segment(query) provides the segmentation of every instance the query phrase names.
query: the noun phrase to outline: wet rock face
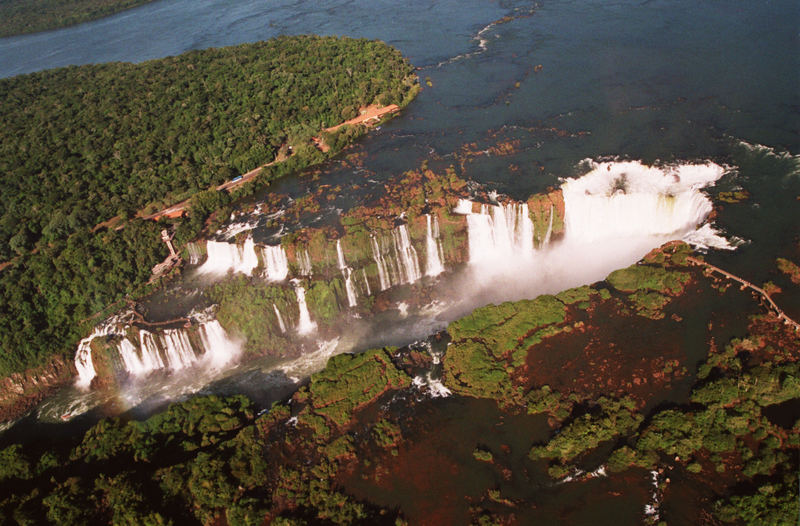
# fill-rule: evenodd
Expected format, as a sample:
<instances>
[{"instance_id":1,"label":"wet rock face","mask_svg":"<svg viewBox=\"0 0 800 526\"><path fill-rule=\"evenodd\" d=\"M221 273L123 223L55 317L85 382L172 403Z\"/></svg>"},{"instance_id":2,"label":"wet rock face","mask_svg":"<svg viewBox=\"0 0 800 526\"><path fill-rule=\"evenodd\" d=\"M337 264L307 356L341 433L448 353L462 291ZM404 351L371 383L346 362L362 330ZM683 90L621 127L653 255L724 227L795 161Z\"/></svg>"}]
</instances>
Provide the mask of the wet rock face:
<instances>
[{"instance_id":1,"label":"wet rock face","mask_svg":"<svg viewBox=\"0 0 800 526\"><path fill-rule=\"evenodd\" d=\"M49 394L55 389L69 382L77 373L74 365L71 360L66 360L62 357L56 356L48 363L42 367L30 369L23 373L17 373L0 380L0 421L13 419L18 417Z\"/></svg>"}]
</instances>

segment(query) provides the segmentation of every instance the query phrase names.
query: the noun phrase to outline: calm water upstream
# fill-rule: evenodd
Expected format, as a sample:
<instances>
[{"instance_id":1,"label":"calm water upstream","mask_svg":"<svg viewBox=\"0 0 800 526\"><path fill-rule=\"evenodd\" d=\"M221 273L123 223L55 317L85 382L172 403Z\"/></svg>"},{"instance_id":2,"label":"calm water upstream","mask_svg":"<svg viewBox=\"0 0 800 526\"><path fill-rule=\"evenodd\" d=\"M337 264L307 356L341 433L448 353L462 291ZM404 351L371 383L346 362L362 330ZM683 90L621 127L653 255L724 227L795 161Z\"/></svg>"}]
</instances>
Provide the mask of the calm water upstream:
<instances>
[{"instance_id":1,"label":"calm water upstream","mask_svg":"<svg viewBox=\"0 0 800 526\"><path fill-rule=\"evenodd\" d=\"M717 186L726 189L745 187L753 196L746 204L720 208L717 223L726 233L746 240L735 252L710 253L709 259L758 283L775 278L774 259L791 251L800 224L800 121L800 5L796 1L734 2L565 0L540 2L471 0L355 1L287 1L160 0L109 18L61 30L0 40L0 76L11 76L53 67L111 61L143 61L196 49L262 40L279 35L312 33L381 39L400 49L417 66L424 90L402 115L365 138L355 148L366 153L365 170L376 183L415 167L426 157L446 166L456 150L473 141L479 150L502 140L520 141L516 154L505 157L480 156L461 175L515 197L524 197L572 175L581 159L605 157L651 161L712 161L735 168ZM263 367L242 371L238 379L217 387L222 392L242 391L267 399L272 385L286 385L285 374L264 385ZM326 184L364 183L365 174L334 161L324 167ZM312 182L306 177L294 177L273 186L280 191L300 196ZM45 403L44 414L56 415L75 402L72 391ZM800 298L784 296L780 299L790 313L800 314ZM342 208L358 203L358 196L340 197L335 206Z\"/></svg>"}]
</instances>

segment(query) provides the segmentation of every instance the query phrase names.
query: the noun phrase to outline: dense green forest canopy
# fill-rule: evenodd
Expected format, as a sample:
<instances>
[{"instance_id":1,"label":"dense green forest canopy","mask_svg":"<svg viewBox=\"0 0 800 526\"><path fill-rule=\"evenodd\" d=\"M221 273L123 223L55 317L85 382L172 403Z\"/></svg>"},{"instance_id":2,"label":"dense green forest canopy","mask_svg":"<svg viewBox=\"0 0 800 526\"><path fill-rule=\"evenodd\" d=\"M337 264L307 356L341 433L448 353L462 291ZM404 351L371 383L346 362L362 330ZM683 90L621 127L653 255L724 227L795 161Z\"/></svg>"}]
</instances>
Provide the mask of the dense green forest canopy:
<instances>
[{"instance_id":1,"label":"dense green forest canopy","mask_svg":"<svg viewBox=\"0 0 800 526\"><path fill-rule=\"evenodd\" d=\"M187 219L177 226L176 243L196 237L209 214L257 184L294 172L334 154L359 134L344 128L331 151L323 155L308 140L321 129L356 115L358 108L375 102L406 104L418 90L409 63L395 50L382 42L332 37L298 36L226 48L204 50L138 64L117 63L64 68L0 80L0 185L0 261L9 263L0 273L0 376L45 362L53 353L68 352L98 319L90 316L147 283L151 267L167 255L158 233L162 225L138 219L129 220L123 230L94 229L96 224L118 215L128 219L148 204L151 209L194 195ZM295 146L293 155L230 195L205 189L272 160L283 143Z\"/></svg>"},{"instance_id":2,"label":"dense green forest canopy","mask_svg":"<svg viewBox=\"0 0 800 526\"><path fill-rule=\"evenodd\" d=\"M115 63L56 69L0 80L0 172L3 186L0 226L0 259L30 250L39 239L49 242L119 214L130 214L150 203L169 203L273 160L281 144L305 141L321 129L357 115L357 108L374 102L399 103L412 86L404 81L412 69L398 52L382 42L330 37L300 36L218 49L209 49L139 64Z\"/></svg>"},{"instance_id":3,"label":"dense green forest canopy","mask_svg":"<svg viewBox=\"0 0 800 526\"><path fill-rule=\"evenodd\" d=\"M124 10L153 1L151 0L0 0L0 37L5 37L13 35L38 32L77 24L105 17Z\"/></svg>"}]
</instances>

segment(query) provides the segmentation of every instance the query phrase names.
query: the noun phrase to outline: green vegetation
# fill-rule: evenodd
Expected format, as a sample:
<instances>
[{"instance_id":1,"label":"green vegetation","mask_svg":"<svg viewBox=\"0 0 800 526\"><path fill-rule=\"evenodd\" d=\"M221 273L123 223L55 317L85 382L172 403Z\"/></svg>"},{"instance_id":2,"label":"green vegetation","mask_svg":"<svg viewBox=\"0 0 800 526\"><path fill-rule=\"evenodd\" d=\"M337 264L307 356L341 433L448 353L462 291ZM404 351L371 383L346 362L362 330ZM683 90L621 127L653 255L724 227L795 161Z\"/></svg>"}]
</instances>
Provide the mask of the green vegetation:
<instances>
[{"instance_id":1,"label":"green vegetation","mask_svg":"<svg viewBox=\"0 0 800 526\"><path fill-rule=\"evenodd\" d=\"M777 258L776 262L779 270L783 273L787 275L795 284L800 284L800 266L791 261L784 258Z\"/></svg>"},{"instance_id":2,"label":"green vegetation","mask_svg":"<svg viewBox=\"0 0 800 526\"><path fill-rule=\"evenodd\" d=\"M401 103L414 92L410 66L397 51L380 42L330 37L280 37L266 42L198 51L137 64L115 63L57 69L0 80L0 111L4 124L0 134L4 216L0 220L0 258L27 251L39 241L49 242L120 214L130 216L147 205L168 205L274 160L281 144L292 144L296 156L322 159L309 140L323 128L357 115L358 108L374 102Z\"/></svg>"},{"instance_id":3,"label":"green vegetation","mask_svg":"<svg viewBox=\"0 0 800 526\"><path fill-rule=\"evenodd\" d=\"M294 524L298 516L338 524L351 524L359 519L370 525L369 514L385 516L388 510L375 511L338 490L334 481L338 464L351 458L355 443L351 436L338 432L361 407L376 400L383 392L411 385L408 377L393 366L389 350L373 350L360 355L341 355L331 359L328 368L313 377L310 386L295 393L292 406L299 413L295 426L290 419L292 411L286 404L275 404L268 413L256 418L251 404L245 397L200 397L170 406L167 410L144 421L103 420L88 430L78 443L44 452L14 444L0 451L0 524L198 524L225 523L233 526L262 524L267 516L276 524ZM403 440L399 425L381 418L366 435L380 448L393 448ZM299 451L300 463L290 460Z\"/></svg>"},{"instance_id":4,"label":"green vegetation","mask_svg":"<svg viewBox=\"0 0 800 526\"><path fill-rule=\"evenodd\" d=\"M672 295L679 295L690 278L688 273L655 266L637 264L629 267L612 272L606 279L611 286L620 291L625 292L650 291L661 292Z\"/></svg>"},{"instance_id":5,"label":"green vegetation","mask_svg":"<svg viewBox=\"0 0 800 526\"><path fill-rule=\"evenodd\" d=\"M347 424L355 410L359 407L375 399L388 390L410 386L410 378L394 366L387 350L374 349L357 355L343 354L332 357L323 371L312 375L309 390L313 400L312 406L315 413L325 416L339 426Z\"/></svg>"},{"instance_id":6,"label":"green vegetation","mask_svg":"<svg viewBox=\"0 0 800 526\"><path fill-rule=\"evenodd\" d=\"M622 434L629 433L638 427L644 417L635 411L636 405L633 400L627 399L616 400L603 397L597 400L594 409L578 417L562 428L560 433L544 445L534 447L529 454L532 459L553 459L565 463L573 460L584 452L597 448L601 443L612 440Z\"/></svg>"},{"instance_id":7,"label":"green vegetation","mask_svg":"<svg viewBox=\"0 0 800 526\"><path fill-rule=\"evenodd\" d=\"M473 452L473 456L476 460L484 462L493 462L493 456L491 452L482 448L478 447Z\"/></svg>"},{"instance_id":8,"label":"green vegetation","mask_svg":"<svg viewBox=\"0 0 800 526\"><path fill-rule=\"evenodd\" d=\"M0 261L14 261L0 273L0 376L44 363L52 353L68 352L99 318L91 317L125 295L141 293L153 266L167 255L157 233L166 225L130 219L140 211L151 212L191 196L188 218L177 222L175 240L178 246L196 237L220 208L269 181L323 160L327 156L311 145L310 138L325 127L356 115L359 107L373 103L405 105L416 93L417 85L409 64L392 48L380 42L329 37L298 36L226 48L204 50L138 64L117 63L64 68L0 80L0 112L4 125L0 131L0 169L4 191L0 197ZM294 146L289 159L264 168L259 176L230 194L214 191L213 186L273 160L284 145ZM347 128L337 134L335 143L341 146L358 134ZM125 227L118 231L109 223L95 230L94 226L117 217Z\"/></svg>"},{"instance_id":9,"label":"green vegetation","mask_svg":"<svg viewBox=\"0 0 800 526\"><path fill-rule=\"evenodd\" d=\"M284 326L288 330L295 326L299 315L296 296L292 289L270 284L259 278L252 279L241 275L237 275L226 280L216 283L207 293L211 301L219 305L216 316L222 325L245 338L245 351L259 353L269 352L280 355L289 348L290 342L282 336L280 322L275 312L275 307L282 313Z\"/></svg>"},{"instance_id":10,"label":"green vegetation","mask_svg":"<svg viewBox=\"0 0 800 526\"><path fill-rule=\"evenodd\" d=\"M448 387L461 394L478 397L505 399L515 396L508 373L523 364L529 348L547 337L564 330L555 325L565 322L566 306L555 297L544 295L535 299L484 307L451 324L447 330L452 340L447 349L444 364L444 375Z\"/></svg>"},{"instance_id":11,"label":"green vegetation","mask_svg":"<svg viewBox=\"0 0 800 526\"><path fill-rule=\"evenodd\" d=\"M147 3L153 0L6 0L0 3L0 38L21 34L32 33L70 26L101 18Z\"/></svg>"},{"instance_id":12,"label":"green vegetation","mask_svg":"<svg viewBox=\"0 0 800 526\"><path fill-rule=\"evenodd\" d=\"M359 488L374 484L378 495L390 495L409 481L407 467L419 473L419 462L437 461L442 456L464 473L494 472L483 492L487 499L471 503L470 512L486 518L481 506L517 508L524 500L511 497L514 474L532 469L509 463L510 453L520 446L506 439L511 431L499 431L500 441L472 436L445 456L438 448L452 444L431 422L457 433L519 425L530 431L531 415L545 415L547 424L529 443L529 459L555 479L605 466L613 481L641 479L642 472L612 479L628 469L663 469L677 483L690 479L693 490L665 492L668 476L659 478L663 502L687 496L699 499L713 521L738 524L787 524L798 516L796 455L800 449L800 422L773 421L785 403L790 410L800 397L800 362L796 358L797 334L765 317L752 317L748 337L732 340L725 346L710 345L709 357L698 367L696 381L682 404L645 403L635 394L596 395L591 386L567 387L560 391L527 378L529 342L571 329L590 341L594 311L605 318L609 305L625 310L638 292L651 293L644 287L618 298L583 287L552 296L482 308L449 326L451 341L444 358L444 382L456 395L497 400L494 426L486 428L486 404L477 400L424 401L396 391L410 387L410 378L395 365L393 349L376 349L357 355L337 355L292 396L291 403L275 405L258 419L246 398L199 397L173 406L143 422L108 419L95 424L78 442L43 450L31 445L10 445L0 451L0 523L43 524L227 524L296 523L371 524L404 520L402 505L386 509L372 503ZM218 294L248 294L248 301L268 303L280 299L265 288L246 293L248 280L235 278L219 288ZM481 409L478 428L445 422L452 409L465 403ZM654 390L661 387L654 380L682 365L670 358L648 373ZM415 424L415 409L443 412L423 417L421 427ZM631 317L633 330L660 322ZM580 355L580 359L600 363L600 356ZM686 269L687 276L699 276L700 269ZM445 440L428 445L432 435ZM588 302L593 307L585 311L578 305ZM500 473L506 482L496 486Z\"/></svg>"},{"instance_id":13,"label":"green vegetation","mask_svg":"<svg viewBox=\"0 0 800 526\"><path fill-rule=\"evenodd\" d=\"M66 240L58 240L8 267L0 272L0 375L6 375L43 363L55 352L72 352L76 342L86 334L91 326L103 318L91 316L101 312L122 295L132 293L149 279L152 266L165 257L166 249L157 239L159 227L154 222L132 221L123 231L110 230L94 235L85 230L77 233Z\"/></svg>"},{"instance_id":14,"label":"green vegetation","mask_svg":"<svg viewBox=\"0 0 800 526\"><path fill-rule=\"evenodd\" d=\"M240 396L225 399L212 396L172 405L168 410L145 421L103 420L87 432L79 444L60 458L51 451L45 451L37 464L42 467L34 473L18 444L0 452L0 468L4 482L0 494L0 521L24 524L182 524L194 515L196 521L215 517L218 508L240 511L249 502L244 493L264 483L265 461L260 458L250 401Z\"/></svg>"},{"instance_id":15,"label":"green vegetation","mask_svg":"<svg viewBox=\"0 0 800 526\"><path fill-rule=\"evenodd\" d=\"M723 202L731 204L739 203L743 201L748 199L751 195L745 190L736 190L734 191L723 191L718 193L717 199Z\"/></svg>"}]
</instances>

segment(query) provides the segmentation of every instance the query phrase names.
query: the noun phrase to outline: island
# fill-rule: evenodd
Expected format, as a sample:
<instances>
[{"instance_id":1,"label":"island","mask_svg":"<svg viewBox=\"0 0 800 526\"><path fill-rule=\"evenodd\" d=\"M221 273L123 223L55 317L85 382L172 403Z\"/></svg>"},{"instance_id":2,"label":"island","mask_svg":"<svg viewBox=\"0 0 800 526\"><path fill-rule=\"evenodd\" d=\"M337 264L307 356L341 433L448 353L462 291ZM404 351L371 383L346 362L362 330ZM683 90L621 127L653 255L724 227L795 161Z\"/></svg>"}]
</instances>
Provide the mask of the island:
<instances>
[{"instance_id":1,"label":"island","mask_svg":"<svg viewBox=\"0 0 800 526\"><path fill-rule=\"evenodd\" d=\"M125 10L148 3L153 0L68 0L64 1L42 0L8 0L0 3L0 38L23 34L33 33L66 27L106 17Z\"/></svg>"},{"instance_id":2,"label":"island","mask_svg":"<svg viewBox=\"0 0 800 526\"><path fill-rule=\"evenodd\" d=\"M276 179L332 157L365 131L359 124L325 130L359 116L361 109L391 106L395 113L415 96L419 88L411 65L395 50L382 42L348 38L300 36L217 49L208 49L138 64L116 63L63 68L1 79L3 128L0 134L0 162L3 188L0 224L0 294L3 314L0 323L0 376L29 371L28 377L61 375L77 341L127 295L143 294L159 285L150 281L152 267L169 255L158 232L171 224L176 233L174 241L179 247L198 236L212 214ZM145 217L186 199L191 199L181 217L156 222ZM241 177L242 184L223 186L254 169L256 176ZM327 143L326 153L314 144L315 136ZM231 213L229 209L215 215L219 221Z\"/></svg>"}]
</instances>

